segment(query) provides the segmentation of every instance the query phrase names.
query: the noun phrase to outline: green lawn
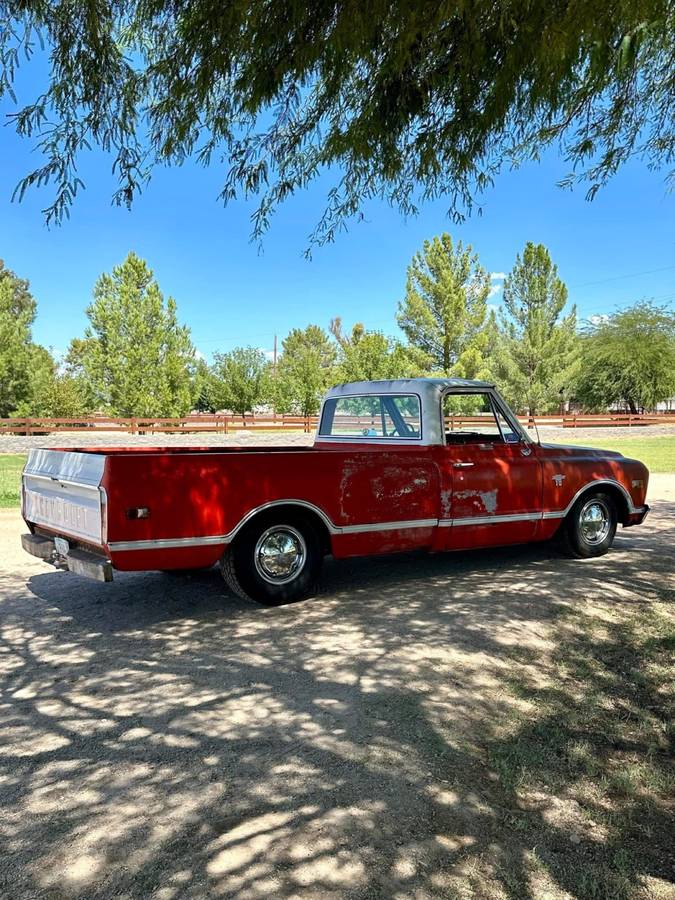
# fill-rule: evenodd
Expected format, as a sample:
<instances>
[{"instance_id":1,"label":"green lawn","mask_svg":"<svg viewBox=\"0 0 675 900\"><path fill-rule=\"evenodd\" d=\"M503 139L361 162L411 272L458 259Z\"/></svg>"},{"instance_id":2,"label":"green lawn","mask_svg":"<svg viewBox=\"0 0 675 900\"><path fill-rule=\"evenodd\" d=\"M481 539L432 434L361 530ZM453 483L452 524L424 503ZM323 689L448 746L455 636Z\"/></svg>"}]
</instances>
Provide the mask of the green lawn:
<instances>
[{"instance_id":1,"label":"green lawn","mask_svg":"<svg viewBox=\"0 0 675 900\"><path fill-rule=\"evenodd\" d=\"M0 508L7 508L18 507L20 503L20 478L22 470L26 460L26 455L0 455Z\"/></svg>"},{"instance_id":2,"label":"green lawn","mask_svg":"<svg viewBox=\"0 0 675 900\"><path fill-rule=\"evenodd\" d=\"M607 450L615 450L628 457L640 460L654 473L675 473L675 436L657 437L636 437L604 438L600 437L596 440L586 438L582 439L572 435L564 442L572 444L586 446L597 446Z\"/></svg>"}]
</instances>

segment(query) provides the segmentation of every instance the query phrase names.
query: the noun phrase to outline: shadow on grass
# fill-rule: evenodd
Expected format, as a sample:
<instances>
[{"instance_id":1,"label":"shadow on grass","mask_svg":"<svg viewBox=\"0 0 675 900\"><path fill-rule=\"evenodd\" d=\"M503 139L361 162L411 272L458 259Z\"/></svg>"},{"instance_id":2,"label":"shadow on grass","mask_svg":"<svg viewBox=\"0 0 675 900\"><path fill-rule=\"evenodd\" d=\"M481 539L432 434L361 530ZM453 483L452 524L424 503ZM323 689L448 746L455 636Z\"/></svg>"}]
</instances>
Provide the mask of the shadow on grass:
<instances>
[{"instance_id":1,"label":"shadow on grass","mask_svg":"<svg viewBox=\"0 0 675 900\"><path fill-rule=\"evenodd\" d=\"M216 572L175 579L156 574L125 575L110 586L87 582L62 573L37 574L28 581L4 571L0 623L0 894L21 897L263 898L322 897L628 898L671 887L667 671L673 641L666 617L672 592L674 504L662 504L653 530L623 532L613 553L594 561L560 559L547 547L525 547L456 556L383 558L328 564L320 597L307 603L265 611L225 595Z\"/></svg>"},{"instance_id":2,"label":"shadow on grass","mask_svg":"<svg viewBox=\"0 0 675 900\"><path fill-rule=\"evenodd\" d=\"M663 605L656 602L617 610L607 607L595 615L572 609L564 610L556 627L557 644L546 670L547 686L538 685L521 672L508 678L510 692L527 702L528 713L515 715L511 735L488 744L490 762L515 804L526 810L523 827L538 844L538 858L560 885L575 897L629 898L640 888L649 890L649 877L668 882L675 876L673 849L674 744L672 687L675 628ZM538 806L543 802L548 809L543 821Z\"/></svg>"}]
</instances>

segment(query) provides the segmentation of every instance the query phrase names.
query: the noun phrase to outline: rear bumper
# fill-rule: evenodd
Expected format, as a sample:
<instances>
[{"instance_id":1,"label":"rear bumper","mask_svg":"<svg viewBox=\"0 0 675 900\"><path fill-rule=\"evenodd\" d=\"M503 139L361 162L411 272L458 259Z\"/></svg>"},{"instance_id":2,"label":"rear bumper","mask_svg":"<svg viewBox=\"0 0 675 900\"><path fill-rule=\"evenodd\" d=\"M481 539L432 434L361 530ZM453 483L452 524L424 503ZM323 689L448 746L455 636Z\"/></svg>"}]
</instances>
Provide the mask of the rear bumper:
<instances>
[{"instance_id":1,"label":"rear bumper","mask_svg":"<svg viewBox=\"0 0 675 900\"><path fill-rule=\"evenodd\" d=\"M636 508L629 515L624 527L630 527L636 525L642 524L646 518L650 510L649 506L645 504L644 506Z\"/></svg>"},{"instance_id":2,"label":"rear bumper","mask_svg":"<svg viewBox=\"0 0 675 900\"><path fill-rule=\"evenodd\" d=\"M113 572L111 562L105 557L80 548L70 549L66 555L62 556L57 550L54 540L40 534L22 534L21 541L23 549L30 554L46 561L60 568L65 568L75 574L104 582L109 582L113 580Z\"/></svg>"}]
</instances>

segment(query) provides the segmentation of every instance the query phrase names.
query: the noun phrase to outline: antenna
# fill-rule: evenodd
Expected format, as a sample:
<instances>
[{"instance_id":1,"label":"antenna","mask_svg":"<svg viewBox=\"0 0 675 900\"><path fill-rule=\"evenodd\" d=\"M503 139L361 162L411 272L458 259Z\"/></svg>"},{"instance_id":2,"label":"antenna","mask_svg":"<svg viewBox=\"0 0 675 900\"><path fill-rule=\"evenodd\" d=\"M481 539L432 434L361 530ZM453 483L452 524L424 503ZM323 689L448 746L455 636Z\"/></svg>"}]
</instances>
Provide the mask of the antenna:
<instances>
[{"instance_id":1,"label":"antenna","mask_svg":"<svg viewBox=\"0 0 675 900\"><path fill-rule=\"evenodd\" d=\"M541 445L541 441L540 436L537 425L535 415L530 413L528 416L528 430L534 428L536 435L536 441L538 445Z\"/></svg>"}]
</instances>

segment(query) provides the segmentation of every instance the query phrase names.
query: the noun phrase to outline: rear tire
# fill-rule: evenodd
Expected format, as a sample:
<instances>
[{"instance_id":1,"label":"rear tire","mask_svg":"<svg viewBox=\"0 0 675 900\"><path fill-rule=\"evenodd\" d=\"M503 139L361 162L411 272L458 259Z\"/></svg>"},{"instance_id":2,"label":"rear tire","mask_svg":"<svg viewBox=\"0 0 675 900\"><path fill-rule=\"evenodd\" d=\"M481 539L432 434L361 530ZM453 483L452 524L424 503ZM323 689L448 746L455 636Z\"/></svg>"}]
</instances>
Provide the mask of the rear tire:
<instances>
[{"instance_id":1,"label":"rear tire","mask_svg":"<svg viewBox=\"0 0 675 900\"><path fill-rule=\"evenodd\" d=\"M562 545L565 552L575 558L590 558L604 555L611 547L615 536L618 520L618 514L615 501L609 494L598 491L585 494L576 501L562 525L561 532Z\"/></svg>"},{"instance_id":2,"label":"rear tire","mask_svg":"<svg viewBox=\"0 0 675 900\"><path fill-rule=\"evenodd\" d=\"M246 526L223 555L220 564L222 574L229 588L240 597L252 600L266 606L277 606L305 599L315 592L323 561L321 543L315 530L305 517L287 513L258 517Z\"/></svg>"}]
</instances>

